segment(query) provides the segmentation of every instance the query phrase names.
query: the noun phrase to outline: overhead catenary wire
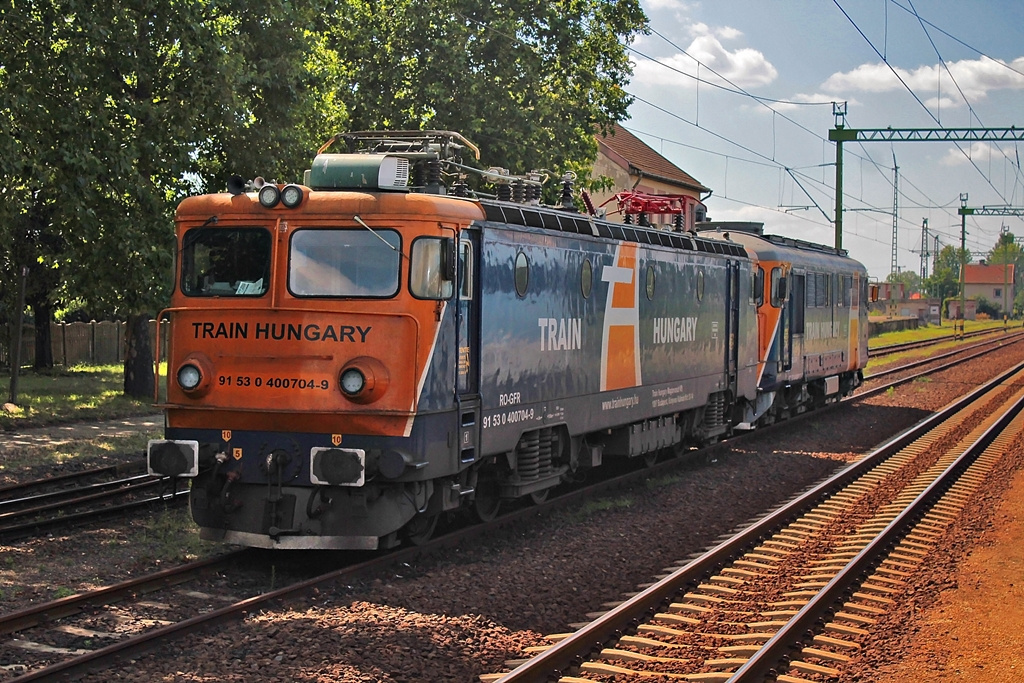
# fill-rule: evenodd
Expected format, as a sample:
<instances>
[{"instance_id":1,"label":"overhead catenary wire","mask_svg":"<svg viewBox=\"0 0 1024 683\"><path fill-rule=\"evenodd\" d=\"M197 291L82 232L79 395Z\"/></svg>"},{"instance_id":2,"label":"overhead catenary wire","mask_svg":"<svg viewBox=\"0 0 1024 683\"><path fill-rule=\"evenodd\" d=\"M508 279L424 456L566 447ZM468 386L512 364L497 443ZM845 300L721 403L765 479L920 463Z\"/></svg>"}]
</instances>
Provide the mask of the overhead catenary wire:
<instances>
[{"instance_id":1,"label":"overhead catenary wire","mask_svg":"<svg viewBox=\"0 0 1024 683\"><path fill-rule=\"evenodd\" d=\"M839 0L833 0L833 2L868 45L882 61L913 98L936 124L941 127L941 123L932 111L920 98L898 72L890 63L841 5ZM957 142L955 145L981 176L1003 201L1008 203L1002 193L977 165L968 153Z\"/></svg>"}]
</instances>

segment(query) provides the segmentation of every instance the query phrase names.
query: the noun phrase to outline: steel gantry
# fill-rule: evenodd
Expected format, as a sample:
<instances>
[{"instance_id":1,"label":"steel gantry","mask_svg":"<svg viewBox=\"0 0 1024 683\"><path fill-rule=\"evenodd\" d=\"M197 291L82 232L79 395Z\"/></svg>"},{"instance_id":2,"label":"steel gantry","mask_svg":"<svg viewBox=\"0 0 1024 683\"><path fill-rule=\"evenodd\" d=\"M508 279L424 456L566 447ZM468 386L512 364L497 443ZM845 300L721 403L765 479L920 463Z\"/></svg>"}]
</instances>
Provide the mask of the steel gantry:
<instances>
[{"instance_id":1,"label":"steel gantry","mask_svg":"<svg viewBox=\"0 0 1024 683\"><path fill-rule=\"evenodd\" d=\"M965 278L964 269L966 253L966 219L967 215L976 216L1001 216L1024 217L1024 208L1003 206L989 207L967 207L968 193L961 193L960 197L961 205L957 212L961 217L961 264L960 287L960 311L965 311ZM1007 291L1008 287L1006 263L1004 265L1003 301L1002 306L1005 318L1008 310L1007 303ZM1003 232L1007 231L1004 227Z\"/></svg>"},{"instance_id":2,"label":"steel gantry","mask_svg":"<svg viewBox=\"0 0 1024 683\"><path fill-rule=\"evenodd\" d=\"M836 127L829 130L829 140L836 143L835 232L835 249L842 249L843 195L843 142L875 142L879 141L924 142L968 142L991 141L1024 141L1024 128L1012 126L1008 128L946 128L926 129L914 128L852 129L845 128L846 102L834 104L834 114L836 118Z\"/></svg>"}]
</instances>

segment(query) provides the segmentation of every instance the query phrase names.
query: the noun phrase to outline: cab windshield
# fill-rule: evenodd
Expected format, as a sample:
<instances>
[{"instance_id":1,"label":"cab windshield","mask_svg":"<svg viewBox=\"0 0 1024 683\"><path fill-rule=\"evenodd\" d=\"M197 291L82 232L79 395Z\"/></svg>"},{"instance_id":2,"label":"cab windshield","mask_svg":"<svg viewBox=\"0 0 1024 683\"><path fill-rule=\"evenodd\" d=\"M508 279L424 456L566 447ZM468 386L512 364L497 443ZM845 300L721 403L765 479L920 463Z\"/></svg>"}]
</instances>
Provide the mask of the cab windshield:
<instances>
[{"instance_id":1,"label":"cab windshield","mask_svg":"<svg viewBox=\"0 0 1024 683\"><path fill-rule=\"evenodd\" d=\"M296 297L353 297L382 298L394 296L398 291L400 279L401 251L401 239L398 231L387 229L305 229L296 231L291 239L288 281L289 291Z\"/></svg>"},{"instance_id":2,"label":"cab windshield","mask_svg":"<svg viewBox=\"0 0 1024 683\"><path fill-rule=\"evenodd\" d=\"M269 232L262 228L233 228L201 227L188 230L184 236L181 249L181 290L187 296L253 297L265 294L268 288L271 256L271 237Z\"/></svg>"}]
</instances>

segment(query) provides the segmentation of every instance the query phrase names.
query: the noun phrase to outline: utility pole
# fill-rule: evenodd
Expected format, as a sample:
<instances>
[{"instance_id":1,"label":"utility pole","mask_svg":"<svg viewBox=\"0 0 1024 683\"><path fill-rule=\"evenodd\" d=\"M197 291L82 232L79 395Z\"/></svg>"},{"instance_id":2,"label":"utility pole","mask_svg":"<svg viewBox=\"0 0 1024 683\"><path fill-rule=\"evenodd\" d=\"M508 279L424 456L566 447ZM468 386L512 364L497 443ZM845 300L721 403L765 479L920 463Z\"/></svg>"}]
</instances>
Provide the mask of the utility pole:
<instances>
[{"instance_id":1,"label":"utility pole","mask_svg":"<svg viewBox=\"0 0 1024 683\"><path fill-rule=\"evenodd\" d=\"M832 133L835 132L836 152L835 211L834 223L835 229L834 247L838 251L842 249L842 228L843 218L842 214L843 160L843 140L856 140L856 131L850 131L855 135L850 139L844 130L847 107L847 102L838 103L833 102L833 112L835 119L835 127L828 138L833 139Z\"/></svg>"},{"instance_id":2,"label":"utility pole","mask_svg":"<svg viewBox=\"0 0 1024 683\"><path fill-rule=\"evenodd\" d=\"M1004 318L1004 327L1008 320L1007 295L1008 262L1009 260L1009 251L1004 244L1003 265L1003 273L1004 277L1002 290L1003 298L1002 306ZM1009 233L1009 227L1004 224L1001 224L1000 234L1001 236Z\"/></svg>"},{"instance_id":3,"label":"utility pole","mask_svg":"<svg viewBox=\"0 0 1024 683\"><path fill-rule=\"evenodd\" d=\"M898 274L898 253L897 249L898 237L898 168L896 161L895 154L893 153L894 170L893 179L894 198L893 205L893 225L891 245L891 267L890 272L894 274Z\"/></svg>"},{"instance_id":4,"label":"utility pole","mask_svg":"<svg viewBox=\"0 0 1024 683\"><path fill-rule=\"evenodd\" d=\"M930 255L929 250L928 219L923 217L922 222L921 254L920 273L923 282L928 276L928 263Z\"/></svg>"},{"instance_id":5,"label":"utility pole","mask_svg":"<svg viewBox=\"0 0 1024 683\"><path fill-rule=\"evenodd\" d=\"M965 270L967 254L966 247L966 222L968 193L961 193L960 196L961 207L960 211L961 217L961 237L960 266L960 304L959 311L960 327L959 338L964 339L965 311ZM956 326L954 329L956 337Z\"/></svg>"}]
</instances>

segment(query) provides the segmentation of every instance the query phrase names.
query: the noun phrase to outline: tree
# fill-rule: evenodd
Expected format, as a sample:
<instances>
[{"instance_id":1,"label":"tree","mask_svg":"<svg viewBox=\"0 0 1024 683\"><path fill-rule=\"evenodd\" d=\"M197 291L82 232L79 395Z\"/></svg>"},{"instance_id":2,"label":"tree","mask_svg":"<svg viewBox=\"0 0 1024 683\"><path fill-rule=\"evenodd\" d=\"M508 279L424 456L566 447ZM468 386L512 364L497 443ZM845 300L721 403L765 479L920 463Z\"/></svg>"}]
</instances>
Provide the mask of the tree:
<instances>
[{"instance_id":1,"label":"tree","mask_svg":"<svg viewBox=\"0 0 1024 683\"><path fill-rule=\"evenodd\" d=\"M897 273L890 273L885 282L903 285L903 294L905 298L909 298L912 294L916 294L922 292L922 281L919 275L915 272L911 270L907 270Z\"/></svg>"},{"instance_id":2,"label":"tree","mask_svg":"<svg viewBox=\"0 0 1024 683\"><path fill-rule=\"evenodd\" d=\"M550 169L556 177L565 170L587 170L596 156L595 129L626 119L630 99L623 88L632 72L625 46L638 34L646 31L646 18L637 0L569 0L557 3L537 3L530 0L397 0L391 3L351 0L338 6L338 18L329 34L329 46L337 52L344 77L337 85L356 129L395 128L456 130L482 147L484 163L520 173L536 169Z\"/></svg>"},{"instance_id":3,"label":"tree","mask_svg":"<svg viewBox=\"0 0 1024 683\"><path fill-rule=\"evenodd\" d=\"M1009 291L1016 291L1020 288L1015 286L1022 281L1021 267L1024 262L1024 250L1016 241L1015 235L1004 228L995 245L988 255L988 264L993 265L1013 265L1013 277L1009 279L1009 268L1006 273L1007 279L1006 286ZM1000 309L1007 308L1013 309L1015 302L1009 302L1001 297L997 303Z\"/></svg>"},{"instance_id":4,"label":"tree","mask_svg":"<svg viewBox=\"0 0 1024 683\"><path fill-rule=\"evenodd\" d=\"M938 256L932 274L924 282L925 291L932 297L944 300L959 293L961 257L963 255L967 263L971 261L969 252L964 253L959 249L950 245L943 247Z\"/></svg>"},{"instance_id":5,"label":"tree","mask_svg":"<svg viewBox=\"0 0 1024 683\"><path fill-rule=\"evenodd\" d=\"M125 393L141 397L153 396L153 374L146 319L166 302L174 250L173 207L193 186L221 188L232 166L291 172L309 163L312 113L324 91L305 77L311 33L306 30L321 20L323 8L305 2L300 9L287 0L225 0L126 0L99 8L67 0L3 0L5 14L20 19L0 23L0 120L8 124L0 133L0 150L10 150L17 162L0 164L1 181L13 201L7 208L10 225L28 224L42 239L35 251L10 259L8 269L34 262L60 275L36 300L52 309L67 291L93 311L129 319L125 370ZM19 242L17 229L0 232L5 248ZM294 125L297 111L308 125Z\"/></svg>"}]
</instances>

